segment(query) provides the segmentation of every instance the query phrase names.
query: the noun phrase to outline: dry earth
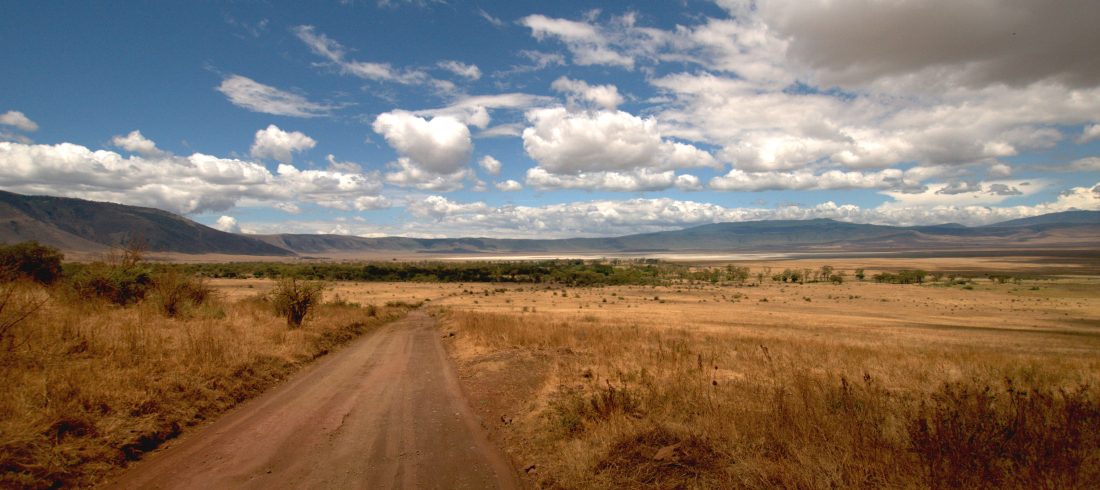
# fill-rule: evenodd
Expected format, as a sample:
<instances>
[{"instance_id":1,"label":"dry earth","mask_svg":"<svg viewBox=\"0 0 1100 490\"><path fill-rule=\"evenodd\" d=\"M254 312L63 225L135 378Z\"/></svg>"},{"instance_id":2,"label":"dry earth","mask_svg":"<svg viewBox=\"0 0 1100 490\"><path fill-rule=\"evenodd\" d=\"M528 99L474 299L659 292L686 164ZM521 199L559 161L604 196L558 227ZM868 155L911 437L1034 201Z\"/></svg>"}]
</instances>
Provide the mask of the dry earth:
<instances>
[{"instance_id":1,"label":"dry earth","mask_svg":"<svg viewBox=\"0 0 1100 490\"><path fill-rule=\"evenodd\" d=\"M514 488L516 484L511 467L486 440L470 411L441 346L434 320L422 312L413 312L405 319L387 325L333 354L325 357L274 390L248 403L136 465L110 486L118 488Z\"/></svg>"}]
</instances>

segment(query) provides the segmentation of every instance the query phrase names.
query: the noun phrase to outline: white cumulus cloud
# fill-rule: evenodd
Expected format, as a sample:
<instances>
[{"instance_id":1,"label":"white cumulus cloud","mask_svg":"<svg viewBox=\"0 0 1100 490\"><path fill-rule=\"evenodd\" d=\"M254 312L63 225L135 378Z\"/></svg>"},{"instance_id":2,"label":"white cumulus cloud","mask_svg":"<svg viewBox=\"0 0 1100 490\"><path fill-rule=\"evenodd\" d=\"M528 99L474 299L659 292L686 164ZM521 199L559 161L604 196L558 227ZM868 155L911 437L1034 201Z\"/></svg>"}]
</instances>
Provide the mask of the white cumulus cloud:
<instances>
[{"instance_id":1,"label":"white cumulus cloud","mask_svg":"<svg viewBox=\"0 0 1100 490\"><path fill-rule=\"evenodd\" d=\"M449 174L460 170L468 163L472 149L472 141L468 127L451 116L437 116L429 120L406 111L396 110L380 114L374 121L372 127L375 132L383 136L392 148L425 171L442 174Z\"/></svg>"},{"instance_id":2,"label":"white cumulus cloud","mask_svg":"<svg viewBox=\"0 0 1100 490\"><path fill-rule=\"evenodd\" d=\"M449 192L461 189L464 185L464 181L473 178L473 172L467 167L460 168L452 172L438 172L426 170L408 158L402 157L386 165L392 170L384 174L385 182L401 187L410 187L422 190L427 190L441 192Z\"/></svg>"},{"instance_id":3,"label":"white cumulus cloud","mask_svg":"<svg viewBox=\"0 0 1100 490\"><path fill-rule=\"evenodd\" d=\"M254 142L250 149L250 154L257 158L268 158L283 162L291 162L294 153L311 149L316 145L316 141L303 133L296 131L288 132L281 129L272 123L267 128L256 131Z\"/></svg>"},{"instance_id":4,"label":"white cumulus cloud","mask_svg":"<svg viewBox=\"0 0 1100 490\"><path fill-rule=\"evenodd\" d=\"M718 162L707 152L690 145L663 139L655 119L638 117L622 111L595 111L571 112L562 107L530 110L526 117L532 125L523 131L524 149L547 172L558 174L578 174L584 172L617 171L644 169L653 170L698 167L719 167Z\"/></svg>"},{"instance_id":5,"label":"white cumulus cloud","mask_svg":"<svg viewBox=\"0 0 1100 490\"><path fill-rule=\"evenodd\" d=\"M230 233L241 233L241 228L238 222L234 217L223 215L218 218L214 227L216 229Z\"/></svg>"},{"instance_id":6,"label":"white cumulus cloud","mask_svg":"<svg viewBox=\"0 0 1100 490\"><path fill-rule=\"evenodd\" d=\"M486 172L491 175L499 175L502 167L501 162L495 158L489 155L485 155L478 161L478 165Z\"/></svg>"},{"instance_id":7,"label":"white cumulus cloud","mask_svg":"<svg viewBox=\"0 0 1100 490\"><path fill-rule=\"evenodd\" d=\"M513 192L522 190L523 188L522 184L514 180L509 179L495 184L495 187L499 190L503 192Z\"/></svg>"},{"instance_id":8,"label":"white cumulus cloud","mask_svg":"<svg viewBox=\"0 0 1100 490\"><path fill-rule=\"evenodd\" d=\"M120 135L114 136L111 141L114 146L118 147L130 152L139 153L143 155L155 155L161 152L156 146L155 142L143 136L139 130L134 130L124 136Z\"/></svg>"},{"instance_id":9,"label":"white cumulus cloud","mask_svg":"<svg viewBox=\"0 0 1100 490\"><path fill-rule=\"evenodd\" d=\"M0 142L0 188L26 194L55 195L154 207L180 213L218 212L230 209L243 200L260 205L266 204L285 210L296 210L300 202L332 207L341 207L363 196L377 196L383 186L381 176L376 173L351 173L327 170L300 170L290 165L280 165L275 174L258 163L197 153L186 156L177 156L164 152L153 155L138 154L127 157L113 151L92 149L71 143L46 145Z\"/></svg>"},{"instance_id":10,"label":"white cumulus cloud","mask_svg":"<svg viewBox=\"0 0 1100 490\"><path fill-rule=\"evenodd\" d=\"M564 76L557 79L552 83L551 88L556 91L567 94L572 104L579 100L594 104L608 110L614 110L623 102L623 98L619 93L617 87L609 84L603 85L591 85L584 81L570 79Z\"/></svg>"}]
</instances>

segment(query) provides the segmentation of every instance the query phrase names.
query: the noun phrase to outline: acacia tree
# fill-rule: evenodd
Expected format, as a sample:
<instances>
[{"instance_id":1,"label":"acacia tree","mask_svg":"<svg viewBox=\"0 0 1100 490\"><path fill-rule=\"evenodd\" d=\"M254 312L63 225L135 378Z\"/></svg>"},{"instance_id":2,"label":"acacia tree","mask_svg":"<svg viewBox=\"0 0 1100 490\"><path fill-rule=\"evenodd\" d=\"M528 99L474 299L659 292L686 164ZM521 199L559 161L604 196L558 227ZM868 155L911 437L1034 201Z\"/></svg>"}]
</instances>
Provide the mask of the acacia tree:
<instances>
[{"instance_id":1,"label":"acacia tree","mask_svg":"<svg viewBox=\"0 0 1100 490\"><path fill-rule=\"evenodd\" d=\"M299 328L309 314L323 300L323 292L326 287L324 283L316 281L301 280L292 276L278 280L271 294L272 303L277 314L285 317L289 328Z\"/></svg>"}]
</instances>

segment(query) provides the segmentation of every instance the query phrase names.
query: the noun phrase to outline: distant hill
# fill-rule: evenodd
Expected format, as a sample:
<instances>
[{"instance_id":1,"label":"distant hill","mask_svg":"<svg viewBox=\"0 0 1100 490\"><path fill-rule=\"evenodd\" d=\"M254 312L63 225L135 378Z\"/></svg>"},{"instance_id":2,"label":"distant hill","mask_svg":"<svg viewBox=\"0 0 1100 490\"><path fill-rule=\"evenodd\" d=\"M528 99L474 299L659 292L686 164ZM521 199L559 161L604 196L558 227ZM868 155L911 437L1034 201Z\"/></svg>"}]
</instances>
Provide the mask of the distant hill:
<instances>
[{"instance_id":1,"label":"distant hill","mask_svg":"<svg viewBox=\"0 0 1100 490\"><path fill-rule=\"evenodd\" d=\"M10 243L33 240L69 251L95 252L122 245L133 237L143 239L152 252L177 252L195 254L207 253L280 256L293 255L292 252L250 237L219 231L175 214L157 209L67 198L22 195L0 191L0 242Z\"/></svg>"},{"instance_id":2,"label":"distant hill","mask_svg":"<svg viewBox=\"0 0 1100 490\"><path fill-rule=\"evenodd\" d=\"M537 239L452 238L422 239L399 237L368 238L337 235L273 235L257 237L269 243L302 254L348 254L378 252L435 254L542 254L565 253L728 252L834 252L1061 247L1096 247L1100 240L1100 224L1082 224L1078 218L1062 224L1053 219L1036 225L969 227L954 223L928 226L901 227L841 222L829 219L764 221L708 224L679 230L601 238Z\"/></svg>"},{"instance_id":3,"label":"distant hill","mask_svg":"<svg viewBox=\"0 0 1100 490\"><path fill-rule=\"evenodd\" d=\"M1042 215L1026 218L1011 220L989 225L986 227L1016 227L1046 225L1072 225L1076 224L1081 225L1100 225L1100 211L1093 211L1073 210Z\"/></svg>"},{"instance_id":4,"label":"distant hill","mask_svg":"<svg viewBox=\"0 0 1100 490\"><path fill-rule=\"evenodd\" d=\"M365 256L378 253L399 255L526 254L583 253L734 252L845 252L1053 248L1061 247L1100 248L1100 211L1070 211L1009 221L981 227L968 227L955 223L926 226L903 227L842 222L829 219L753 221L708 224L678 230L600 238L534 239L460 238L427 239L400 237L369 238L352 236L305 234L245 235L222 232L168 212L155 209L75 199L21 195L0 191L0 242L35 240L69 251L94 252L122 244L131 237L142 237L155 252L265 256Z\"/></svg>"}]
</instances>

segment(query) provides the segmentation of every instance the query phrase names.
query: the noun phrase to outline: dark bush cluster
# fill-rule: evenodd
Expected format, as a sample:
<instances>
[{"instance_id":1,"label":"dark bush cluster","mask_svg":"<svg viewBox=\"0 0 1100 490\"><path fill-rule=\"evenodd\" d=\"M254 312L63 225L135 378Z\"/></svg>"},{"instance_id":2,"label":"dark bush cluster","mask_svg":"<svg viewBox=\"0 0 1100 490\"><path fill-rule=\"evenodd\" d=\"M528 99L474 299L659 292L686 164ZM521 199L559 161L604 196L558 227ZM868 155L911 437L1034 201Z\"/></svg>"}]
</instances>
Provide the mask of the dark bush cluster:
<instances>
[{"instance_id":1,"label":"dark bush cluster","mask_svg":"<svg viewBox=\"0 0 1100 490\"><path fill-rule=\"evenodd\" d=\"M872 276L873 281L880 283L903 284L922 284L928 274L925 270L903 270L896 273L883 272Z\"/></svg>"},{"instance_id":2,"label":"dark bush cluster","mask_svg":"<svg viewBox=\"0 0 1100 490\"><path fill-rule=\"evenodd\" d=\"M53 291L79 301L100 301L121 306L133 305L148 299L156 300L157 308L170 317L179 315L184 309L206 303L214 292L199 278L171 266L156 266L143 262L141 249L135 246L109 254L107 261L90 263L63 263L63 256L57 249L32 242L24 242L13 245L0 245L0 281L28 280L52 287Z\"/></svg>"},{"instance_id":3,"label":"dark bush cluster","mask_svg":"<svg viewBox=\"0 0 1100 490\"><path fill-rule=\"evenodd\" d=\"M57 249L31 241L10 245L0 244L0 280L10 280L18 278L26 278L42 284L52 284L61 278L63 254Z\"/></svg>"},{"instance_id":4,"label":"dark bush cluster","mask_svg":"<svg viewBox=\"0 0 1100 490\"><path fill-rule=\"evenodd\" d=\"M113 304L123 306L136 303L144 299L154 284L154 276L150 269L139 264L131 266L112 265L101 263L96 263L75 269L67 279L67 286L79 298L83 300L103 300Z\"/></svg>"},{"instance_id":5,"label":"dark bush cluster","mask_svg":"<svg viewBox=\"0 0 1100 490\"><path fill-rule=\"evenodd\" d=\"M686 271L682 266L615 259L604 261L563 260L501 262L469 262L465 263L421 262L318 263L314 264L264 263L194 264L175 266L189 273L216 278L269 278L294 277L310 280L335 281L404 282L525 282L564 284L575 286L630 284L654 284L671 275Z\"/></svg>"}]
</instances>

